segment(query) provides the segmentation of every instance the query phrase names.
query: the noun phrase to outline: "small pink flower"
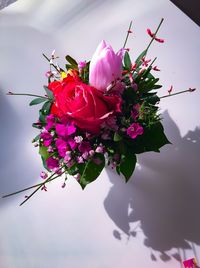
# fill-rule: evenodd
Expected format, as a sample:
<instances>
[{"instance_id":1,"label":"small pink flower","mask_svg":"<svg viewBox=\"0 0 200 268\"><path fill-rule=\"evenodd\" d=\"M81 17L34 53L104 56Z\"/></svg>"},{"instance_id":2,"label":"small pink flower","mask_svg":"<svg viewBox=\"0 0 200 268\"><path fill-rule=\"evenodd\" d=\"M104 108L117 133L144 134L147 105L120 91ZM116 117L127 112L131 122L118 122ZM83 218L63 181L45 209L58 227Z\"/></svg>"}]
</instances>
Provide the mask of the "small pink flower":
<instances>
[{"instance_id":1,"label":"small pink flower","mask_svg":"<svg viewBox=\"0 0 200 268\"><path fill-rule=\"evenodd\" d=\"M86 64L86 61L80 61L78 64L78 68L80 73L81 73L83 68L85 68Z\"/></svg>"},{"instance_id":2,"label":"small pink flower","mask_svg":"<svg viewBox=\"0 0 200 268\"><path fill-rule=\"evenodd\" d=\"M79 173L75 175L74 174L74 178L78 181L80 180L81 176Z\"/></svg>"},{"instance_id":3,"label":"small pink flower","mask_svg":"<svg viewBox=\"0 0 200 268\"><path fill-rule=\"evenodd\" d=\"M74 139L70 138L67 139L68 144L72 150L75 150L77 148L77 144Z\"/></svg>"},{"instance_id":4,"label":"small pink flower","mask_svg":"<svg viewBox=\"0 0 200 268\"><path fill-rule=\"evenodd\" d=\"M101 145L97 147L95 151L95 152L100 153L104 153L104 147Z\"/></svg>"},{"instance_id":5,"label":"small pink flower","mask_svg":"<svg viewBox=\"0 0 200 268\"><path fill-rule=\"evenodd\" d=\"M151 59L147 60L146 60L144 56L142 59L143 64L142 62L142 66L148 67L149 62L151 62Z\"/></svg>"},{"instance_id":6,"label":"small pink flower","mask_svg":"<svg viewBox=\"0 0 200 268\"><path fill-rule=\"evenodd\" d=\"M86 160L88 159L89 153L87 152L85 152L82 154L82 158Z\"/></svg>"},{"instance_id":7,"label":"small pink flower","mask_svg":"<svg viewBox=\"0 0 200 268\"><path fill-rule=\"evenodd\" d=\"M72 160L68 162L67 161L66 165L69 169L70 168L74 165L74 161Z\"/></svg>"},{"instance_id":8,"label":"small pink flower","mask_svg":"<svg viewBox=\"0 0 200 268\"><path fill-rule=\"evenodd\" d=\"M82 156L78 156L77 158L77 162L80 163L84 163L84 160Z\"/></svg>"},{"instance_id":9,"label":"small pink flower","mask_svg":"<svg viewBox=\"0 0 200 268\"><path fill-rule=\"evenodd\" d=\"M83 153L88 152L91 150L91 146L89 142L85 141L83 141L78 147L79 151Z\"/></svg>"},{"instance_id":10,"label":"small pink flower","mask_svg":"<svg viewBox=\"0 0 200 268\"><path fill-rule=\"evenodd\" d=\"M155 71L160 71L160 68L159 70L157 66L154 66L152 69Z\"/></svg>"},{"instance_id":11,"label":"small pink flower","mask_svg":"<svg viewBox=\"0 0 200 268\"><path fill-rule=\"evenodd\" d=\"M52 139L52 135L47 131L43 131L40 135L40 137L43 141L43 145L47 147L51 145Z\"/></svg>"},{"instance_id":12,"label":"small pink flower","mask_svg":"<svg viewBox=\"0 0 200 268\"><path fill-rule=\"evenodd\" d=\"M44 184L41 188L41 190L47 191L47 188Z\"/></svg>"},{"instance_id":13,"label":"small pink flower","mask_svg":"<svg viewBox=\"0 0 200 268\"><path fill-rule=\"evenodd\" d=\"M55 145L56 145L58 152L61 157L64 157L66 153L67 150L68 152L69 148L66 141L63 140L59 138L57 139L56 140Z\"/></svg>"},{"instance_id":14,"label":"small pink flower","mask_svg":"<svg viewBox=\"0 0 200 268\"><path fill-rule=\"evenodd\" d=\"M127 130L127 135L128 135L133 139L135 139L138 135L142 135L143 133L143 127L141 126L137 123L134 123L130 125L130 126Z\"/></svg>"},{"instance_id":15,"label":"small pink flower","mask_svg":"<svg viewBox=\"0 0 200 268\"><path fill-rule=\"evenodd\" d=\"M46 161L47 167L50 169L58 168L59 166L59 161L56 159L52 157L49 157Z\"/></svg>"},{"instance_id":16,"label":"small pink flower","mask_svg":"<svg viewBox=\"0 0 200 268\"><path fill-rule=\"evenodd\" d=\"M47 71L45 74L46 77L49 78L53 76L51 75L53 75L51 71Z\"/></svg>"},{"instance_id":17,"label":"small pink flower","mask_svg":"<svg viewBox=\"0 0 200 268\"><path fill-rule=\"evenodd\" d=\"M93 156L95 152L93 151L95 150L90 150L89 153L90 156Z\"/></svg>"},{"instance_id":18,"label":"small pink flower","mask_svg":"<svg viewBox=\"0 0 200 268\"><path fill-rule=\"evenodd\" d=\"M64 182L61 187L64 188L65 188L66 184L65 182Z\"/></svg>"},{"instance_id":19,"label":"small pink flower","mask_svg":"<svg viewBox=\"0 0 200 268\"><path fill-rule=\"evenodd\" d=\"M141 105L137 104L133 106L133 110L131 111L131 115L134 121L139 117L139 114L140 106Z\"/></svg>"},{"instance_id":20,"label":"small pink flower","mask_svg":"<svg viewBox=\"0 0 200 268\"><path fill-rule=\"evenodd\" d=\"M74 139L76 143L81 143L83 141L83 137L81 136L75 136Z\"/></svg>"},{"instance_id":21,"label":"small pink flower","mask_svg":"<svg viewBox=\"0 0 200 268\"><path fill-rule=\"evenodd\" d=\"M66 163L70 161L71 159L71 151L67 151L64 157L64 162Z\"/></svg>"},{"instance_id":22,"label":"small pink flower","mask_svg":"<svg viewBox=\"0 0 200 268\"><path fill-rule=\"evenodd\" d=\"M164 39L157 38L154 33L152 33L150 29L147 29L147 32L150 37L155 39L157 42L164 43Z\"/></svg>"},{"instance_id":23,"label":"small pink flower","mask_svg":"<svg viewBox=\"0 0 200 268\"><path fill-rule=\"evenodd\" d=\"M49 175L45 172L43 170L40 174L40 176L42 179L46 179L48 176Z\"/></svg>"},{"instance_id":24,"label":"small pink flower","mask_svg":"<svg viewBox=\"0 0 200 268\"><path fill-rule=\"evenodd\" d=\"M173 89L173 86L171 85L168 91L168 92L170 95Z\"/></svg>"}]
</instances>

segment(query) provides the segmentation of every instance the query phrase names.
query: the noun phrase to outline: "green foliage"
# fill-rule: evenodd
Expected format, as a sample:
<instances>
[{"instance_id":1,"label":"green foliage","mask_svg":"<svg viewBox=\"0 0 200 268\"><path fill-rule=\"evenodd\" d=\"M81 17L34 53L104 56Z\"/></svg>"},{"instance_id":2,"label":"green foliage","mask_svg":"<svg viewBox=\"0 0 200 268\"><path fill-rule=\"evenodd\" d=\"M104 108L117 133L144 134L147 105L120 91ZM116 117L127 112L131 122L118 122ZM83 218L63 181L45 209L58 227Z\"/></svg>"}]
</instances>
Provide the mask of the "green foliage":
<instances>
[{"instance_id":1,"label":"green foliage","mask_svg":"<svg viewBox=\"0 0 200 268\"><path fill-rule=\"evenodd\" d=\"M79 165L79 171L81 175L79 182L83 190L86 186L86 185L92 182L97 179L98 175L99 176L103 169L105 165L105 159L103 154L97 153L93 156L93 157L80 167Z\"/></svg>"},{"instance_id":2,"label":"green foliage","mask_svg":"<svg viewBox=\"0 0 200 268\"><path fill-rule=\"evenodd\" d=\"M52 100L54 99L52 91L51 90L50 91L48 87L44 85L43 87L49 99Z\"/></svg>"},{"instance_id":3,"label":"green foliage","mask_svg":"<svg viewBox=\"0 0 200 268\"><path fill-rule=\"evenodd\" d=\"M38 97L40 98L36 98L32 100L29 104L31 106L39 104L46 101L46 98L42 98Z\"/></svg>"},{"instance_id":4,"label":"green foliage","mask_svg":"<svg viewBox=\"0 0 200 268\"><path fill-rule=\"evenodd\" d=\"M74 59L69 55L68 55L65 57L66 59L69 63L70 64L66 64L66 68L69 69L70 68L74 69L78 69L78 64L75 59Z\"/></svg>"},{"instance_id":5,"label":"green foliage","mask_svg":"<svg viewBox=\"0 0 200 268\"><path fill-rule=\"evenodd\" d=\"M164 132L164 129L161 123L158 120L158 122L154 124L149 127L144 128L144 132L143 135L139 136L138 135L136 139L127 139L124 141L129 149L129 150L134 152L137 154L138 154L151 151L159 152L161 147L167 144L171 144L170 143L166 136Z\"/></svg>"},{"instance_id":6,"label":"green foliage","mask_svg":"<svg viewBox=\"0 0 200 268\"><path fill-rule=\"evenodd\" d=\"M147 52L146 48L138 57L135 62L137 65L138 68L142 63L142 58L146 56Z\"/></svg>"},{"instance_id":7,"label":"green foliage","mask_svg":"<svg viewBox=\"0 0 200 268\"><path fill-rule=\"evenodd\" d=\"M126 156L125 154L120 164L118 170L119 168L118 172L119 170L124 176L127 183L128 181L132 175L134 171L136 165L137 159L136 160L136 155L129 151L127 151Z\"/></svg>"},{"instance_id":8,"label":"green foliage","mask_svg":"<svg viewBox=\"0 0 200 268\"><path fill-rule=\"evenodd\" d=\"M125 69L130 70L131 68L131 60L128 52L126 50L124 57L124 65Z\"/></svg>"}]
</instances>

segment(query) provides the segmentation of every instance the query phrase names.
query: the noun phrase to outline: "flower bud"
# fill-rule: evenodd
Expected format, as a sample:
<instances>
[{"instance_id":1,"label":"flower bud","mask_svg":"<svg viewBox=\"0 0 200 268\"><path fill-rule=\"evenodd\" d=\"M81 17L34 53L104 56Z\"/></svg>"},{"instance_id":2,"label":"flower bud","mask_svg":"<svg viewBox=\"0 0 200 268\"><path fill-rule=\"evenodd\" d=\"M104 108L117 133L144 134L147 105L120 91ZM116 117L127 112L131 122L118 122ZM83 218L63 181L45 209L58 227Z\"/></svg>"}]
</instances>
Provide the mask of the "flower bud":
<instances>
[{"instance_id":1,"label":"flower bud","mask_svg":"<svg viewBox=\"0 0 200 268\"><path fill-rule=\"evenodd\" d=\"M122 69L122 67L123 49L121 49L116 53L115 53L110 45L107 45L105 41L102 41L97 48L92 58L90 65L89 79L90 85L96 88L101 91L105 92L107 87L112 83L110 82L112 82L121 77Z\"/></svg>"}]
</instances>

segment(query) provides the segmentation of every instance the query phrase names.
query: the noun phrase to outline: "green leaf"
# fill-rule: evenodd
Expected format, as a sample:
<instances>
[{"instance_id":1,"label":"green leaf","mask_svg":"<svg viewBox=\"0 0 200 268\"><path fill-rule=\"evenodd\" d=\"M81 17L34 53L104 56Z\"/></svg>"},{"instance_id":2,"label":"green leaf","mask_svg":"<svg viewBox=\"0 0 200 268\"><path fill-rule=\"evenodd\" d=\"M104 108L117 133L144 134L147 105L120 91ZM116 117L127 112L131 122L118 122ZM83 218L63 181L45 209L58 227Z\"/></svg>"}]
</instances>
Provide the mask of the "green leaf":
<instances>
[{"instance_id":1,"label":"green leaf","mask_svg":"<svg viewBox=\"0 0 200 268\"><path fill-rule=\"evenodd\" d=\"M33 142L37 142L35 141L39 140L40 136L40 134L38 134L32 141Z\"/></svg>"},{"instance_id":2,"label":"green leaf","mask_svg":"<svg viewBox=\"0 0 200 268\"><path fill-rule=\"evenodd\" d=\"M53 98L53 94L52 91L48 89L48 87L44 85L43 87L46 93L50 100L53 100L54 96Z\"/></svg>"},{"instance_id":3,"label":"green leaf","mask_svg":"<svg viewBox=\"0 0 200 268\"><path fill-rule=\"evenodd\" d=\"M48 148L44 146L40 146L39 149L39 153L44 160L47 160L49 157L50 156L47 150L48 150Z\"/></svg>"},{"instance_id":4,"label":"green leaf","mask_svg":"<svg viewBox=\"0 0 200 268\"><path fill-rule=\"evenodd\" d=\"M154 105L161 100L160 99L156 94L155 94L153 94L144 98L146 102L151 104Z\"/></svg>"},{"instance_id":5,"label":"green leaf","mask_svg":"<svg viewBox=\"0 0 200 268\"><path fill-rule=\"evenodd\" d=\"M46 98L42 98L38 97L40 98L36 98L32 100L29 104L31 106L39 104L46 101Z\"/></svg>"},{"instance_id":6,"label":"green leaf","mask_svg":"<svg viewBox=\"0 0 200 268\"><path fill-rule=\"evenodd\" d=\"M78 64L75 59L74 59L70 56L68 55L65 57L66 59L70 64L71 65L76 68L77 68Z\"/></svg>"},{"instance_id":7,"label":"green leaf","mask_svg":"<svg viewBox=\"0 0 200 268\"><path fill-rule=\"evenodd\" d=\"M117 142L121 140L122 140L122 138L116 131L114 134L114 141Z\"/></svg>"},{"instance_id":8,"label":"green leaf","mask_svg":"<svg viewBox=\"0 0 200 268\"><path fill-rule=\"evenodd\" d=\"M124 176L126 180L127 183L128 181L132 175L134 171L136 164L137 160L136 155L131 153L132 152L127 152L127 153L122 161L120 165L120 171Z\"/></svg>"},{"instance_id":9,"label":"green leaf","mask_svg":"<svg viewBox=\"0 0 200 268\"><path fill-rule=\"evenodd\" d=\"M158 89L162 87L162 85L154 85L152 89Z\"/></svg>"},{"instance_id":10,"label":"green leaf","mask_svg":"<svg viewBox=\"0 0 200 268\"><path fill-rule=\"evenodd\" d=\"M146 57L147 50L145 49L138 57L135 62L138 68L140 66L142 62L141 60L145 55Z\"/></svg>"},{"instance_id":11,"label":"green leaf","mask_svg":"<svg viewBox=\"0 0 200 268\"><path fill-rule=\"evenodd\" d=\"M100 154L101 153L96 153L93 157L92 159L88 160L88 162L84 165L82 166L84 167L82 171L81 172L81 177L79 181L79 182L83 190L86 186L86 185L92 182L97 179L98 175L99 176L103 169L105 165L105 160L104 155ZM79 171L80 173L80 170Z\"/></svg>"},{"instance_id":12,"label":"green leaf","mask_svg":"<svg viewBox=\"0 0 200 268\"><path fill-rule=\"evenodd\" d=\"M43 126L36 124L38 123L34 123L33 122L32 127L39 129L43 128L41 127Z\"/></svg>"},{"instance_id":13,"label":"green leaf","mask_svg":"<svg viewBox=\"0 0 200 268\"><path fill-rule=\"evenodd\" d=\"M67 70L69 69L73 69L73 66L69 64L66 64L65 66Z\"/></svg>"},{"instance_id":14,"label":"green leaf","mask_svg":"<svg viewBox=\"0 0 200 268\"><path fill-rule=\"evenodd\" d=\"M136 153L137 154L151 151L158 152L160 148L167 144L170 144L170 142L167 138L164 132L164 129L160 121L150 126L149 128L144 128L144 132L143 135L139 136L138 135L136 139L129 139L125 140L126 144L126 146Z\"/></svg>"},{"instance_id":15,"label":"green leaf","mask_svg":"<svg viewBox=\"0 0 200 268\"><path fill-rule=\"evenodd\" d=\"M46 101L48 102L45 102L41 109L44 115L48 115L50 113L50 109L52 104L50 101Z\"/></svg>"},{"instance_id":16,"label":"green leaf","mask_svg":"<svg viewBox=\"0 0 200 268\"><path fill-rule=\"evenodd\" d=\"M124 64L126 69L130 70L131 68L131 60L128 52L126 50L124 57Z\"/></svg>"}]
</instances>

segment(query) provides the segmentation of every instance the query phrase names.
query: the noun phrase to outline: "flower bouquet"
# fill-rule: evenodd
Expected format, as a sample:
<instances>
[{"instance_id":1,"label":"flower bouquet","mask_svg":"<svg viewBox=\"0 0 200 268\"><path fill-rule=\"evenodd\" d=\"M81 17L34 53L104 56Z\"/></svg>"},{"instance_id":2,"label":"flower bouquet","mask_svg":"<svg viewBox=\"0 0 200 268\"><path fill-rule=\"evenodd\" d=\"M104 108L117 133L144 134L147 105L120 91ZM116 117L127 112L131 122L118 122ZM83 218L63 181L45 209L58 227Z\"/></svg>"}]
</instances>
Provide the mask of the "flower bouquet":
<instances>
[{"instance_id":1,"label":"flower bouquet","mask_svg":"<svg viewBox=\"0 0 200 268\"><path fill-rule=\"evenodd\" d=\"M119 174L124 176L126 183L134 172L137 160L136 155L150 151L159 152L160 148L166 144L170 143L164 133L158 105L161 98L177 94L182 92L171 94L171 88L168 95L158 98L157 91L161 86L156 74L159 70L155 64L156 58L152 60L147 59L147 53L153 41L164 43L163 39L158 38L157 33L163 21L163 18L154 34L150 29L146 30L151 39L148 45L135 61L131 61L126 44L129 36L132 32L130 24L124 45L117 53L104 40L100 43L90 61L84 61L78 62L67 54L65 70L59 67L54 51L50 58L43 56L49 61L50 69L46 74L48 78L48 86L44 86L44 97L31 94L16 94L9 91L8 95L25 95L37 97L30 102L30 106L42 104L39 113L39 120L32 126L38 129L39 133L33 140L34 145L39 148L39 153L46 171L42 171L40 176L44 180L40 183L12 194L35 188L35 189L21 204L25 203L28 199L40 189L46 191L48 183L58 178L62 178L62 187L64 188L69 175L74 177L83 189L100 175L105 165L110 165Z\"/></svg>"}]
</instances>

